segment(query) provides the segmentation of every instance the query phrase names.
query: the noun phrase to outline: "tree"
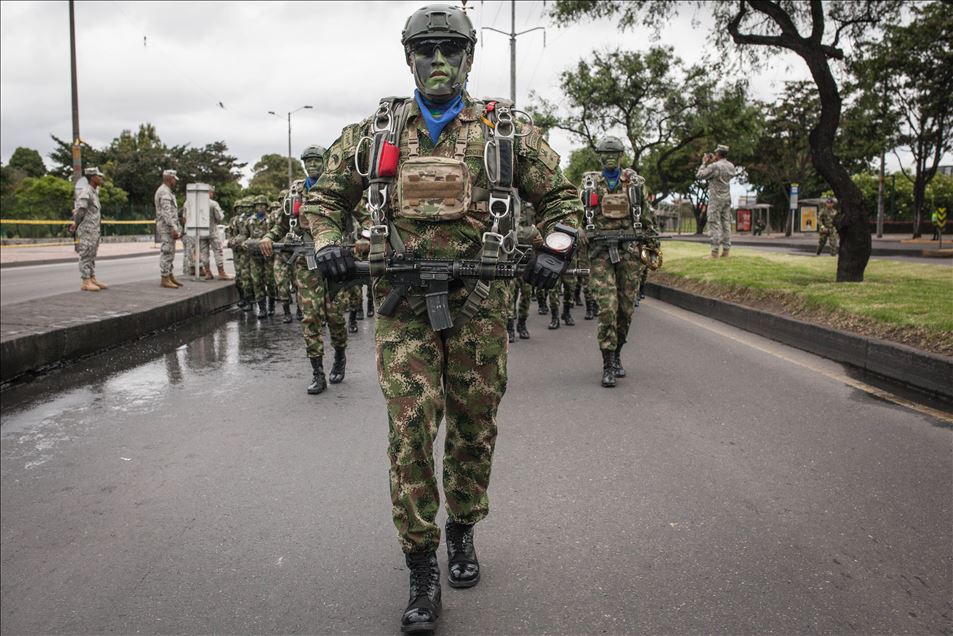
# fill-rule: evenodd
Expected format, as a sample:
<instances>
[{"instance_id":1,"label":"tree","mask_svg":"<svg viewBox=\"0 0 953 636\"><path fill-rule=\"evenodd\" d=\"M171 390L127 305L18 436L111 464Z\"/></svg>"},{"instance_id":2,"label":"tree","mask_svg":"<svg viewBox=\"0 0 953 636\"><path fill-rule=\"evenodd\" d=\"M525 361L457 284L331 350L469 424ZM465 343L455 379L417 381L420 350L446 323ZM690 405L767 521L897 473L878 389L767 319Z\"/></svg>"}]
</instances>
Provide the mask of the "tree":
<instances>
[{"instance_id":1,"label":"tree","mask_svg":"<svg viewBox=\"0 0 953 636\"><path fill-rule=\"evenodd\" d=\"M953 147L950 96L953 91L953 23L947 6L935 3L912 6L913 20L906 26L890 25L886 30L884 39L880 43L865 45L858 73L867 85L880 86L889 97L900 116L900 143L908 148L913 157L913 176L903 169L903 174L913 185L914 237L919 237L927 186L936 174L941 160Z\"/></svg>"},{"instance_id":2,"label":"tree","mask_svg":"<svg viewBox=\"0 0 953 636\"><path fill-rule=\"evenodd\" d=\"M253 167L253 175L249 183L249 188L254 188L273 197L277 196L280 191L288 188L288 156L277 154L264 154ZM304 170L299 161L292 159L292 175L295 180L305 178Z\"/></svg>"},{"instance_id":3,"label":"tree","mask_svg":"<svg viewBox=\"0 0 953 636\"><path fill-rule=\"evenodd\" d=\"M655 46L643 54L633 51L592 52L587 58L579 61L576 68L561 73L561 87L566 100L563 109L533 93L530 97L539 103L534 109L534 117L542 127L565 130L593 147L601 136L618 131L627 138L632 149L630 166L639 172L643 155L657 146L670 143L681 133L685 116L694 106L695 94L705 82L704 69L697 67L685 68L681 59L675 55L672 48Z\"/></svg>"},{"instance_id":4,"label":"tree","mask_svg":"<svg viewBox=\"0 0 953 636\"><path fill-rule=\"evenodd\" d=\"M48 156L55 166L48 172L65 179L71 179L73 173L72 158L72 143L51 134L55 146ZM85 142L81 140L81 151L85 167L95 166L102 168L105 162L102 155L102 151L95 149Z\"/></svg>"},{"instance_id":5,"label":"tree","mask_svg":"<svg viewBox=\"0 0 953 636\"><path fill-rule=\"evenodd\" d=\"M16 213L18 217L32 219L68 219L73 207L73 186L70 181L53 175L45 175L41 177L25 177L16 191Z\"/></svg>"},{"instance_id":6,"label":"tree","mask_svg":"<svg viewBox=\"0 0 953 636\"><path fill-rule=\"evenodd\" d=\"M33 149L22 147L17 147L13 153L8 163L8 167L21 171L26 177L41 177L47 173L46 167L39 152Z\"/></svg>"},{"instance_id":7,"label":"tree","mask_svg":"<svg viewBox=\"0 0 953 636\"><path fill-rule=\"evenodd\" d=\"M739 1L696 5L710 7L716 22L714 38L716 46L727 48L727 40L719 35L727 32L743 58L753 63L761 59L759 47L793 52L805 62L816 85L821 107L819 118L809 135L812 163L832 188L840 202L840 212L834 220L841 237L836 280L841 281L861 281L872 250L867 211L860 192L835 152L834 143L841 117L842 99L831 65L831 61L842 61L846 57L841 42L862 43L879 23L898 14L900 0L863 0L855 2L793 2L785 0L737 0ZM558 23L567 23L581 16L598 17L616 16L622 30L640 23L658 30L674 14L687 5L663 0L636 3L616 0L557 0L553 14Z\"/></svg>"}]
</instances>

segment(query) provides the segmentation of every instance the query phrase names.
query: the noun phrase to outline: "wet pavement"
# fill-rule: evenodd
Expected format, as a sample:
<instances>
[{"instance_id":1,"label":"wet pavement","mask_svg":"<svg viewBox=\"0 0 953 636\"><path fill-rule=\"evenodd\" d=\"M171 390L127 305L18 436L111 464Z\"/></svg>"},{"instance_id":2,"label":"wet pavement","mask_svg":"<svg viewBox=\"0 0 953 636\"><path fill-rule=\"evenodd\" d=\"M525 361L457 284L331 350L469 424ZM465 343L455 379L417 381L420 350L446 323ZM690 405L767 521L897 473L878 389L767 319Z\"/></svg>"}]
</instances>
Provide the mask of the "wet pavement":
<instances>
[{"instance_id":1,"label":"wet pavement","mask_svg":"<svg viewBox=\"0 0 953 636\"><path fill-rule=\"evenodd\" d=\"M953 599L953 432L950 421L890 403L843 382L839 365L651 300L639 308L624 359L629 375L613 390L602 389L593 321L549 332L533 305L529 322L533 338L510 346L508 391L500 410L500 434L490 494L492 513L476 530L484 578L474 590L445 589L441 633L587 634L592 633L951 633ZM74 364L2 393L0 453L0 596L3 633L393 633L406 598L406 575L390 517L384 409L374 366L372 320L365 320L349 345L347 379L316 398L303 392L310 375L297 322L290 325L229 311Z\"/></svg>"}]
</instances>

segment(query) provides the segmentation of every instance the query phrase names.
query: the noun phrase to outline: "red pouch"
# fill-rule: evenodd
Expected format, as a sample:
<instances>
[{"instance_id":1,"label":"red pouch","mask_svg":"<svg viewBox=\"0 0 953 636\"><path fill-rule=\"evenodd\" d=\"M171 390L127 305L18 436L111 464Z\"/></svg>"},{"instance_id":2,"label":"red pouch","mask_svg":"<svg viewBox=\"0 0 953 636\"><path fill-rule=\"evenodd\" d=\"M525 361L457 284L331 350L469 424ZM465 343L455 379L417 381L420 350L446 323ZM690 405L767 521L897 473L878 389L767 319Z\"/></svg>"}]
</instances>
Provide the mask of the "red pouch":
<instances>
[{"instance_id":1,"label":"red pouch","mask_svg":"<svg viewBox=\"0 0 953 636\"><path fill-rule=\"evenodd\" d=\"M301 205L301 201L296 199L293 203L293 216L298 217Z\"/></svg>"},{"instance_id":2,"label":"red pouch","mask_svg":"<svg viewBox=\"0 0 953 636\"><path fill-rule=\"evenodd\" d=\"M399 148L388 141L385 140L381 148L377 170L377 177L394 177L397 171L399 155Z\"/></svg>"},{"instance_id":3,"label":"red pouch","mask_svg":"<svg viewBox=\"0 0 953 636\"><path fill-rule=\"evenodd\" d=\"M599 206L599 198L597 193L591 191L589 199L589 207L595 207Z\"/></svg>"}]
</instances>

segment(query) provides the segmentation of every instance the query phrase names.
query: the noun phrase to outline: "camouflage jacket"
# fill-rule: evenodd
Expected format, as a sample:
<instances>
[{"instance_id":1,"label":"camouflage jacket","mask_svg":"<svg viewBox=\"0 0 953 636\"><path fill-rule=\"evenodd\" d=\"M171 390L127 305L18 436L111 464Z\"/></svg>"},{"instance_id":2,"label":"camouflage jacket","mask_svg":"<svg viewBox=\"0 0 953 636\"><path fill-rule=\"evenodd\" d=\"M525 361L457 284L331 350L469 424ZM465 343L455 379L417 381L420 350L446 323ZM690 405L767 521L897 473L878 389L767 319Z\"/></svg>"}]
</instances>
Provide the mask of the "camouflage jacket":
<instances>
[{"instance_id":1,"label":"camouflage jacket","mask_svg":"<svg viewBox=\"0 0 953 636\"><path fill-rule=\"evenodd\" d=\"M218 224L222 222L224 218L224 213L220 205L214 199L210 199L209 201L210 219L212 224Z\"/></svg>"},{"instance_id":2,"label":"camouflage jacket","mask_svg":"<svg viewBox=\"0 0 953 636\"><path fill-rule=\"evenodd\" d=\"M711 163L700 166L696 173L696 179L708 181L709 198L730 198L730 180L734 177L736 169L735 166L725 159L720 159Z\"/></svg>"},{"instance_id":3,"label":"camouflage jacket","mask_svg":"<svg viewBox=\"0 0 953 636\"><path fill-rule=\"evenodd\" d=\"M244 212L236 210L226 227L226 245L233 250L241 250L243 242L247 237L244 233L244 226L245 216Z\"/></svg>"},{"instance_id":4,"label":"camouflage jacket","mask_svg":"<svg viewBox=\"0 0 953 636\"><path fill-rule=\"evenodd\" d=\"M174 193L164 182L156 191L154 197L154 202L156 210L156 221L172 228L181 234L181 227L179 223L179 213L176 199Z\"/></svg>"},{"instance_id":5,"label":"camouflage jacket","mask_svg":"<svg viewBox=\"0 0 953 636\"><path fill-rule=\"evenodd\" d=\"M631 180L639 176L634 170L626 168L621 171L620 179L614 190L610 190L608 181L601 172L589 172L584 174L584 179L591 176L594 182L599 204L595 209L592 218L592 223L596 228L587 230L587 234L605 231L633 230L633 221L629 207L627 189ZM641 187L641 219L642 229L647 232L655 231L656 226L654 213L649 203L645 186Z\"/></svg>"},{"instance_id":6,"label":"camouflage jacket","mask_svg":"<svg viewBox=\"0 0 953 636\"><path fill-rule=\"evenodd\" d=\"M819 212L818 217L818 227L825 227L829 229L834 229L834 217L836 214L836 210L827 208L825 205Z\"/></svg>"},{"instance_id":7,"label":"camouflage jacket","mask_svg":"<svg viewBox=\"0 0 953 636\"><path fill-rule=\"evenodd\" d=\"M483 158L486 139L481 117L485 104L464 94L465 106L458 116L444 128L435 147L415 101L404 101L406 124L400 132L398 173L389 189L390 201L389 220L399 235L407 252L422 258L475 258L480 252L483 233L489 230L492 222L484 195L490 186L485 170ZM328 151L325 172L307 195L301 214L307 218L315 240L315 250L345 241L345 214L353 214L361 226L371 224L366 210L358 205L369 182L356 171L354 160L359 140L371 132L369 120L346 127ZM582 209L574 188L565 178L559 167L559 158L536 129L529 130L517 122L517 135L527 134L515 140L514 182L521 198L534 204L539 227L547 233L557 221L577 228L581 223ZM400 198L402 189L408 190L420 176L407 168L409 160L440 157L445 160L454 158L459 139L463 149L463 171L452 178L468 177L474 193L458 215L437 219L446 207L461 206L461 201L422 194L423 199ZM439 173L427 187L444 186L452 181Z\"/></svg>"},{"instance_id":8,"label":"camouflage jacket","mask_svg":"<svg viewBox=\"0 0 953 636\"><path fill-rule=\"evenodd\" d=\"M101 217L101 206L98 194L98 188L91 185L87 184L80 192L76 202L76 208L74 212L74 221L77 227L77 231L84 231L94 229L98 230L100 225Z\"/></svg>"}]
</instances>

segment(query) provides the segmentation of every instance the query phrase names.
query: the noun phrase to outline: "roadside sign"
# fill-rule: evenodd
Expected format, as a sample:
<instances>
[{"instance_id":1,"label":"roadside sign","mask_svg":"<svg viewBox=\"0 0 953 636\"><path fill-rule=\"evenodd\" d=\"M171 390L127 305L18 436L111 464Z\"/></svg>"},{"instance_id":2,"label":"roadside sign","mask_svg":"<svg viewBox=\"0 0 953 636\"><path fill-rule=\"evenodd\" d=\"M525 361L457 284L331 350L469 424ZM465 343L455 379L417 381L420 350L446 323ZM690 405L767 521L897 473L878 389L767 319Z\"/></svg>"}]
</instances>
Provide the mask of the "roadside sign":
<instances>
[{"instance_id":1,"label":"roadside sign","mask_svg":"<svg viewBox=\"0 0 953 636\"><path fill-rule=\"evenodd\" d=\"M739 209L736 210L736 232L746 232L751 231L751 221L752 213L750 209Z\"/></svg>"},{"instance_id":2,"label":"roadside sign","mask_svg":"<svg viewBox=\"0 0 953 636\"><path fill-rule=\"evenodd\" d=\"M941 232L945 229L946 222L947 218L947 212L946 208L937 208L937 221L936 225L940 228Z\"/></svg>"},{"instance_id":3,"label":"roadside sign","mask_svg":"<svg viewBox=\"0 0 953 636\"><path fill-rule=\"evenodd\" d=\"M813 206L801 206L800 225L800 232L812 232L817 231L817 207Z\"/></svg>"},{"instance_id":4,"label":"roadside sign","mask_svg":"<svg viewBox=\"0 0 953 636\"><path fill-rule=\"evenodd\" d=\"M797 183L792 183L790 191L790 210L796 210L798 206L799 184Z\"/></svg>"}]
</instances>

